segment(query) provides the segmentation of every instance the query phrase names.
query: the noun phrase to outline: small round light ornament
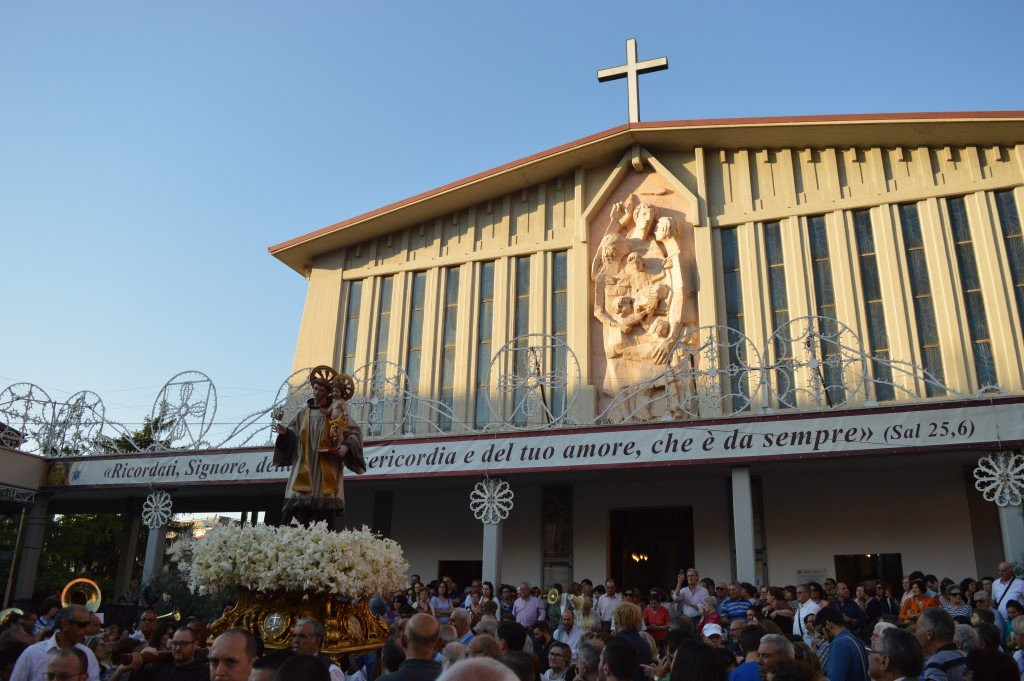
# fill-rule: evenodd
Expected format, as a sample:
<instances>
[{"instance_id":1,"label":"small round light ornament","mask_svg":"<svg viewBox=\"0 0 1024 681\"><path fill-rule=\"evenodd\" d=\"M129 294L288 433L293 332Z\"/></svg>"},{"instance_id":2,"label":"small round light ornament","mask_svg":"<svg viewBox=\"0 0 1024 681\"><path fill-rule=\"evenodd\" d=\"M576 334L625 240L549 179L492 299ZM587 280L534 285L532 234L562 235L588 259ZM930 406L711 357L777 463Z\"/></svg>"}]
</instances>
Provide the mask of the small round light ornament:
<instances>
[{"instance_id":1,"label":"small round light ornament","mask_svg":"<svg viewBox=\"0 0 1024 681\"><path fill-rule=\"evenodd\" d=\"M987 501L993 502L1002 507L1013 506L1020 506L1024 497L1024 456L1015 451L1000 451L979 459L974 471L975 485Z\"/></svg>"},{"instance_id":2,"label":"small round light ornament","mask_svg":"<svg viewBox=\"0 0 1024 681\"><path fill-rule=\"evenodd\" d=\"M492 478L488 476L483 481L476 483L470 495L470 508L476 518L485 524L496 524L507 518L513 506L513 499L514 495L508 483L499 478Z\"/></svg>"}]
</instances>

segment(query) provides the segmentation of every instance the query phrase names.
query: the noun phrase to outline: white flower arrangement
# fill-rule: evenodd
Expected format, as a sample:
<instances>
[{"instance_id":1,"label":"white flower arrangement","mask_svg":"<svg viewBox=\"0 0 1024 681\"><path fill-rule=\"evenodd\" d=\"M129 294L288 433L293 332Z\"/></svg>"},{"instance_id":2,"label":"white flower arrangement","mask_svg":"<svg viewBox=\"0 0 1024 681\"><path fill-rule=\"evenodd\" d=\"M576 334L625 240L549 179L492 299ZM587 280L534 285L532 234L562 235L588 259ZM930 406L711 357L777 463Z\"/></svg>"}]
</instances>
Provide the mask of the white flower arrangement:
<instances>
[{"instance_id":1,"label":"white flower arrangement","mask_svg":"<svg viewBox=\"0 0 1024 681\"><path fill-rule=\"evenodd\" d=\"M322 592L352 597L368 597L379 594L387 595L404 587L408 565L400 545L395 541L374 534L365 526L358 530L332 531L322 521L309 527L294 525L290 526L240 525L215 527L193 542L190 557L180 550L175 552L180 557L182 570L187 574L190 587L198 593L214 593L224 587L244 587L261 592L277 590Z\"/></svg>"}]
</instances>

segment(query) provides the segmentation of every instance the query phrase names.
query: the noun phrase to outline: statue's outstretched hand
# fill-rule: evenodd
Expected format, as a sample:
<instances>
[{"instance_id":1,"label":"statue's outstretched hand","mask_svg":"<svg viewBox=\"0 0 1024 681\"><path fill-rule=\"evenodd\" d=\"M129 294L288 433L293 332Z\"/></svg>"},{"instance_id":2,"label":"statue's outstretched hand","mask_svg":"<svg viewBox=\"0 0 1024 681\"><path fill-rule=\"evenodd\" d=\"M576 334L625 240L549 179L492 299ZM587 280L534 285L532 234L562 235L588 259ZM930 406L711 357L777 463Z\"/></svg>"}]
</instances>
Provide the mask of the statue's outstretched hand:
<instances>
[{"instance_id":1,"label":"statue's outstretched hand","mask_svg":"<svg viewBox=\"0 0 1024 681\"><path fill-rule=\"evenodd\" d=\"M626 209L622 202L617 202L613 204L610 213L610 219L616 222L620 222L622 218L626 215Z\"/></svg>"}]
</instances>

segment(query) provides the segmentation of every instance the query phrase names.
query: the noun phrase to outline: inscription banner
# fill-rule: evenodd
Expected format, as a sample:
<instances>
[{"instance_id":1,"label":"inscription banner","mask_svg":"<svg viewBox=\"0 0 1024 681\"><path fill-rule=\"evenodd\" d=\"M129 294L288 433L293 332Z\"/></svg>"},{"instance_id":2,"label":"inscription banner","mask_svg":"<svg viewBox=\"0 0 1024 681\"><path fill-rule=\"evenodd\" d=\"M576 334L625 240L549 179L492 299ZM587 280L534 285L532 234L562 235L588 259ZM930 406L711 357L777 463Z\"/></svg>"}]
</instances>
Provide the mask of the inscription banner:
<instances>
[{"instance_id":1,"label":"inscription banner","mask_svg":"<svg viewBox=\"0 0 1024 681\"><path fill-rule=\"evenodd\" d=\"M766 460L779 457L809 456L822 457L871 452L1005 446L1024 441L1024 422L1020 400L988 403L941 405L899 411L881 410L822 413L751 420L712 421L693 426L683 423L562 431L507 433L458 439L399 441L381 444L368 443L364 451L368 473L351 479L401 478L407 476L528 472L540 470L563 470L688 464L732 460ZM273 467L270 449L212 453L190 452L79 459L70 463L66 484L73 486L177 485L243 481L284 482L289 469Z\"/></svg>"}]
</instances>

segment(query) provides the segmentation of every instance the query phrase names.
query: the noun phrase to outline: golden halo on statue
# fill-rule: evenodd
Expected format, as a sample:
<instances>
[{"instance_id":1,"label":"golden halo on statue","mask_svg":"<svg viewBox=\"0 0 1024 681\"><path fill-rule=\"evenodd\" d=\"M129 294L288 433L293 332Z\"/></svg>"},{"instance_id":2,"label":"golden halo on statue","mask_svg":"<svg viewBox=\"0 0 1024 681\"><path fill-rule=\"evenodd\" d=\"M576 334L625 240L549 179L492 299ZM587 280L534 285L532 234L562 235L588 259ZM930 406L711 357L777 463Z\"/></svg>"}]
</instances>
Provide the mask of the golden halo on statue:
<instances>
[{"instance_id":1,"label":"golden halo on statue","mask_svg":"<svg viewBox=\"0 0 1024 681\"><path fill-rule=\"evenodd\" d=\"M325 365L320 365L310 370L309 379L310 384L317 380L321 380L332 383L338 380L338 374L332 367Z\"/></svg>"},{"instance_id":2,"label":"golden halo on statue","mask_svg":"<svg viewBox=\"0 0 1024 681\"><path fill-rule=\"evenodd\" d=\"M319 365L311 370L308 381L312 384L316 380L323 380L331 384L339 384L341 387L342 399L348 401L353 397L355 390L354 380L347 374L338 372L331 367L326 365Z\"/></svg>"},{"instance_id":3,"label":"golden halo on statue","mask_svg":"<svg viewBox=\"0 0 1024 681\"><path fill-rule=\"evenodd\" d=\"M355 390L354 380L348 374L342 373L338 375L337 382L341 386L342 398L347 401L353 397Z\"/></svg>"}]
</instances>

